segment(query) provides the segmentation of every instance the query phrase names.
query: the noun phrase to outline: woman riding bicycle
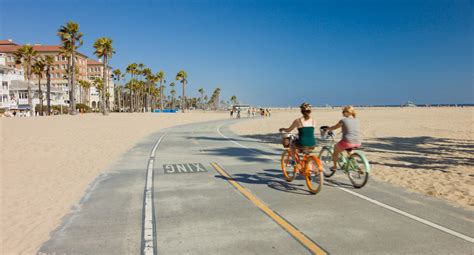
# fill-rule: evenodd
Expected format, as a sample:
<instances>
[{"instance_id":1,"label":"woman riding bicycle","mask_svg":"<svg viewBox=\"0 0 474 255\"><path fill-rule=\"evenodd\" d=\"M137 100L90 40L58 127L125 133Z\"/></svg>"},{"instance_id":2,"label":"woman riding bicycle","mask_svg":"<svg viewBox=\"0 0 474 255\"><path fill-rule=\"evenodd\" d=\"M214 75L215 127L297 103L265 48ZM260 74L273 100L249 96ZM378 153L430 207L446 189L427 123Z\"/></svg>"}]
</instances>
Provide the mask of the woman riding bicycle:
<instances>
[{"instance_id":1,"label":"woman riding bicycle","mask_svg":"<svg viewBox=\"0 0 474 255\"><path fill-rule=\"evenodd\" d=\"M361 145L360 123L358 119L356 119L356 114L355 109L351 106L344 106L342 113L344 117L335 125L324 130L327 132L338 129L338 128L342 128L342 132L343 136L341 140L334 147L334 151L332 156L334 165L331 169L335 171L337 168L337 163L339 159L339 155L342 151L354 148L360 147Z\"/></svg>"},{"instance_id":2,"label":"woman riding bicycle","mask_svg":"<svg viewBox=\"0 0 474 255\"><path fill-rule=\"evenodd\" d=\"M288 128L280 128L279 131L288 133L292 131L297 128L299 134L298 138L295 142L293 147L291 149L293 156L295 153L295 149L314 149L316 143L314 133L315 126L315 121L311 117L311 105L307 103L303 103L300 107L301 112L303 116L293 121L292 125Z\"/></svg>"}]
</instances>

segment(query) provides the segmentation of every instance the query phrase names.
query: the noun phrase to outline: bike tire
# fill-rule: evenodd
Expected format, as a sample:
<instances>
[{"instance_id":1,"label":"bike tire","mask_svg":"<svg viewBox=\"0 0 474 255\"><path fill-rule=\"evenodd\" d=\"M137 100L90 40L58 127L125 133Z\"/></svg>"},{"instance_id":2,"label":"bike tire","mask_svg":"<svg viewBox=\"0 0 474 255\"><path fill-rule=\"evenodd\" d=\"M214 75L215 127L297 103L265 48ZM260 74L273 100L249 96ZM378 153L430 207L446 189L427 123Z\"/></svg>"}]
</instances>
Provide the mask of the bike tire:
<instances>
[{"instance_id":1,"label":"bike tire","mask_svg":"<svg viewBox=\"0 0 474 255\"><path fill-rule=\"evenodd\" d=\"M289 182L293 181L296 175L296 173L294 167L290 163L291 155L290 157L290 152L289 150L285 150L282 154L281 159L281 168L286 181Z\"/></svg>"},{"instance_id":2,"label":"bike tire","mask_svg":"<svg viewBox=\"0 0 474 255\"><path fill-rule=\"evenodd\" d=\"M307 160L305 165L305 169L306 173L311 173L305 175L306 183L309 190L311 194L316 194L321 191L322 188L324 184L324 175L321 163L319 159L315 156L310 156Z\"/></svg>"},{"instance_id":3,"label":"bike tire","mask_svg":"<svg viewBox=\"0 0 474 255\"><path fill-rule=\"evenodd\" d=\"M331 169L333 161L332 158L332 151L328 148L327 147L323 147L320 152L319 155L319 159L321 160L323 168L323 173L326 178L328 178L334 175L335 171Z\"/></svg>"},{"instance_id":4,"label":"bike tire","mask_svg":"<svg viewBox=\"0 0 474 255\"><path fill-rule=\"evenodd\" d=\"M349 179L352 184L354 188L361 188L365 186L368 181L370 168L368 160L366 159L364 155L359 152L355 151L352 155L349 156L347 164L349 164L348 167L347 172Z\"/></svg>"}]
</instances>

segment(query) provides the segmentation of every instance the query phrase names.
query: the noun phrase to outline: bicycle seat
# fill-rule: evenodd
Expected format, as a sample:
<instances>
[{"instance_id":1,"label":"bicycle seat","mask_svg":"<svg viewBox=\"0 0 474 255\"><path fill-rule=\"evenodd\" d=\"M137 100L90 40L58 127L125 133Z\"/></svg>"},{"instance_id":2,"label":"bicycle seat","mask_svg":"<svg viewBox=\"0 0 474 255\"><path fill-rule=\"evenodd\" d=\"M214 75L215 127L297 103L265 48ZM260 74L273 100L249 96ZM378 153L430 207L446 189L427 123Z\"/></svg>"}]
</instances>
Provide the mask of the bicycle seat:
<instances>
[{"instance_id":1,"label":"bicycle seat","mask_svg":"<svg viewBox=\"0 0 474 255\"><path fill-rule=\"evenodd\" d=\"M303 147L297 146L296 148L302 153L306 154L310 154L314 149L316 147Z\"/></svg>"}]
</instances>

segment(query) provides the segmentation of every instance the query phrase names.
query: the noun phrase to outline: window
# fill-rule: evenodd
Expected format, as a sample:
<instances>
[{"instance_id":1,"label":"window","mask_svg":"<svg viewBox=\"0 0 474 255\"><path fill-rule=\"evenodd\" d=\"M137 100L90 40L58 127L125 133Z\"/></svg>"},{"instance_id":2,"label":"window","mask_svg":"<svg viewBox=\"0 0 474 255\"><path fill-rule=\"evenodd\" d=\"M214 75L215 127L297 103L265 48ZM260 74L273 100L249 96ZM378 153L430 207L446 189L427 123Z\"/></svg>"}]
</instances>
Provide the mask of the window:
<instances>
[{"instance_id":1,"label":"window","mask_svg":"<svg viewBox=\"0 0 474 255\"><path fill-rule=\"evenodd\" d=\"M22 99L27 99L28 97L28 92L19 92L19 98Z\"/></svg>"},{"instance_id":2,"label":"window","mask_svg":"<svg viewBox=\"0 0 474 255\"><path fill-rule=\"evenodd\" d=\"M3 81L2 84L2 89L4 90L8 90L8 82L7 81Z\"/></svg>"}]
</instances>

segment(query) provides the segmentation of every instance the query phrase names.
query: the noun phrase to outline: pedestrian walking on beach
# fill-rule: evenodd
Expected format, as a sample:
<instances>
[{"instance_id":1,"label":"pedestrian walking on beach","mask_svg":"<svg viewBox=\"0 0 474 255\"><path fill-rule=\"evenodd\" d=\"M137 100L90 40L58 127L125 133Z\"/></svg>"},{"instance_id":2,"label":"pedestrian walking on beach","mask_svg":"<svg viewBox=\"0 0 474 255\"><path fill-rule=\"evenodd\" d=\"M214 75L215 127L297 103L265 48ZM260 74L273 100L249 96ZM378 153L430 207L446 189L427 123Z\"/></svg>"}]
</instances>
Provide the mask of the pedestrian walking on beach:
<instances>
[{"instance_id":1,"label":"pedestrian walking on beach","mask_svg":"<svg viewBox=\"0 0 474 255\"><path fill-rule=\"evenodd\" d=\"M233 118L233 114L234 112L232 108L230 111L230 118Z\"/></svg>"},{"instance_id":2,"label":"pedestrian walking on beach","mask_svg":"<svg viewBox=\"0 0 474 255\"><path fill-rule=\"evenodd\" d=\"M237 111L237 119L240 119L241 117L241 111L239 108Z\"/></svg>"}]
</instances>

